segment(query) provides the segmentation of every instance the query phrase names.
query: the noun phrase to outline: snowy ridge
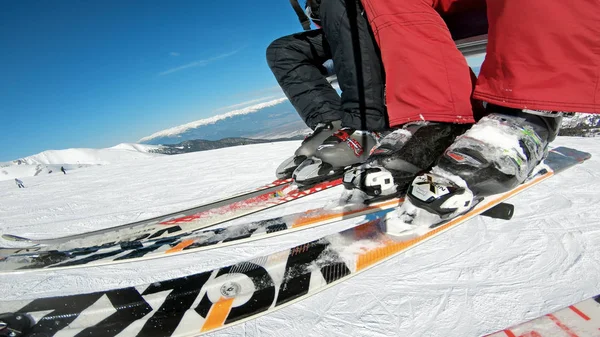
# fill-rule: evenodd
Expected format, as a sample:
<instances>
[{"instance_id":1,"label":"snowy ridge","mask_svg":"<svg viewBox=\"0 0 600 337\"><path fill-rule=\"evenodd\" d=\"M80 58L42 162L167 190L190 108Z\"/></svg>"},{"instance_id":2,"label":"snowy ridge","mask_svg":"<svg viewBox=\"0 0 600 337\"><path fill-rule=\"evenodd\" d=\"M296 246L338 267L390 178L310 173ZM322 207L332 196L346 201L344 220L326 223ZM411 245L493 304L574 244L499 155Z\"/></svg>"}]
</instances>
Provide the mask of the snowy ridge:
<instances>
[{"instance_id":1,"label":"snowy ridge","mask_svg":"<svg viewBox=\"0 0 600 337\"><path fill-rule=\"evenodd\" d=\"M300 136L305 136L309 135L312 131L311 129L307 127L301 122L296 125L292 126L289 128L282 128L282 130L275 130L271 132L267 132L254 135L249 138L262 139L275 139L290 138Z\"/></svg>"},{"instance_id":2,"label":"snowy ridge","mask_svg":"<svg viewBox=\"0 0 600 337\"><path fill-rule=\"evenodd\" d=\"M558 137L552 146L566 146L592 153L591 159L511 199L516 207L515 216L510 222L479 217L408 252L310 298L268 315L206 336L331 336L476 337L491 333L559 309L600 293L600 225L600 142L597 138ZM301 141L293 141L235 147L129 162L125 165L107 165L65 176L46 176L23 179L28 189L18 189L13 182L0 182L0 232L35 237L57 236L103 228L184 209L271 181L276 166L296 149ZM14 275L0 279L0 288L5 289L2 301L82 293L139 285L192 274L277 252L343 229L345 225L338 223L264 241L233 246L215 250L165 258L159 262L141 262L110 266ZM341 186L230 224L268 218L318 207L340 196Z\"/></svg>"},{"instance_id":3,"label":"snowy ridge","mask_svg":"<svg viewBox=\"0 0 600 337\"><path fill-rule=\"evenodd\" d=\"M123 150L134 151L145 153L150 153L152 149L153 150L156 150L160 146L142 144L132 143L122 143L117 145L110 148L109 149Z\"/></svg>"},{"instance_id":4,"label":"snowy ridge","mask_svg":"<svg viewBox=\"0 0 600 337\"><path fill-rule=\"evenodd\" d=\"M213 124L221 120L233 117L234 116L250 114L265 108L275 106L289 100L286 98L280 98L257 104L244 108L235 110L222 114L208 118L199 120L157 132L149 136L143 138L138 141L140 143L147 142L155 138L176 136L192 129L205 125Z\"/></svg>"},{"instance_id":5,"label":"snowy ridge","mask_svg":"<svg viewBox=\"0 0 600 337\"><path fill-rule=\"evenodd\" d=\"M163 156L159 154L149 152L158 148L158 146L127 143L123 143L113 147L102 149L80 148L57 150L50 150L34 155L11 161L11 162L0 163L0 180L6 180L30 176L37 176L43 174L62 173L59 168L63 167L67 170L71 170L96 165L105 165L152 157Z\"/></svg>"},{"instance_id":6,"label":"snowy ridge","mask_svg":"<svg viewBox=\"0 0 600 337\"><path fill-rule=\"evenodd\" d=\"M113 163L124 160L128 160L156 156L149 151L159 148L158 146L127 143L123 143L113 147L103 149L81 148L76 148L60 150L50 150L42 152L38 154L18 159L3 165L11 164L20 165L29 165L44 164L48 165L69 164L83 164L92 165Z\"/></svg>"}]
</instances>

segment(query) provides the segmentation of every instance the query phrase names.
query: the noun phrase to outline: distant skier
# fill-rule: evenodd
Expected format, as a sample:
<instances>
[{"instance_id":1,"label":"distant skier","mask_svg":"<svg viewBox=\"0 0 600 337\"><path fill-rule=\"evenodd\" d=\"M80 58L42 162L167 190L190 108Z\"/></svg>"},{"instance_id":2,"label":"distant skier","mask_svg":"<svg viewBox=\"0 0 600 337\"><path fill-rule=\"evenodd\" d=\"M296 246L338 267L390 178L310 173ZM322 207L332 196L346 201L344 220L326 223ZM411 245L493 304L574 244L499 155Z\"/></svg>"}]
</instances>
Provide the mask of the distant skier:
<instances>
[{"instance_id":1,"label":"distant skier","mask_svg":"<svg viewBox=\"0 0 600 337\"><path fill-rule=\"evenodd\" d=\"M25 188L25 187L22 181L16 178L15 177L15 182L19 188Z\"/></svg>"},{"instance_id":2,"label":"distant skier","mask_svg":"<svg viewBox=\"0 0 600 337\"><path fill-rule=\"evenodd\" d=\"M60 169L63 173L64 174L66 175L66 171L62 165Z\"/></svg>"}]
</instances>

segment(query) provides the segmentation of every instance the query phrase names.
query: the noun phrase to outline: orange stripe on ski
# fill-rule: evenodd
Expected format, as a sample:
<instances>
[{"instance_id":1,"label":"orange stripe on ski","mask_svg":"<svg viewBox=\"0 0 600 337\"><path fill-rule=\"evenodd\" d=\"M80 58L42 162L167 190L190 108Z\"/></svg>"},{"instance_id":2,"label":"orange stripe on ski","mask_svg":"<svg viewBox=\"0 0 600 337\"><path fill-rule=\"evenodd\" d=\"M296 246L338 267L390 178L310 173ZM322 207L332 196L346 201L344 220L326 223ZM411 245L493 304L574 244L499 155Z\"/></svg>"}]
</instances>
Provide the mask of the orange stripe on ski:
<instances>
[{"instance_id":1,"label":"orange stripe on ski","mask_svg":"<svg viewBox=\"0 0 600 337\"><path fill-rule=\"evenodd\" d=\"M228 298L228 299L221 297L212 307L208 314L206 319L202 327L201 331L203 332L212 330L223 326L226 319L232 307L233 302L235 298Z\"/></svg>"},{"instance_id":2,"label":"orange stripe on ski","mask_svg":"<svg viewBox=\"0 0 600 337\"><path fill-rule=\"evenodd\" d=\"M508 337L518 337L515 335L509 330L505 330L503 331L507 336Z\"/></svg>"},{"instance_id":3,"label":"orange stripe on ski","mask_svg":"<svg viewBox=\"0 0 600 337\"><path fill-rule=\"evenodd\" d=\"M183 251L182 250L194 243L194 240L192 239L188 239L181 242L174 247L171 248L164 252L167 254Z\"/></svg>"},{"instance_id":4,"label":"orange stripe on ski","mask_svg":"<svg viewBox=\"0 0 600 337\"><path fill-rule=\"evenodd\" d=\"M356 270L358 271L368 267L398 252L402 251L423 241L449 228L458 224L487 208L500 203L527 188L533 184L535 184L552 176L553 172L549 172L541 176L526 184L521 185L501 197L479 206L461 216L457 217L419 237L399 242L387 239L381 243L385 246L372 249L359 256L356 263Z\"/></svg>"},{"instance_id":5,"label":"orange stripe on ski","mask_svg":"<svg viewBox=\"0 0 600 337\"><path fill-rule=\"evenodd\" d=\"M563 323L557 318L553 315L551 314L545 315L550 318L558 327L569 335L569 337L580 337L575 333L567 326Z\"/></svg>"},{"instance_id":6,"label":"orange stripe on ski","mask_svg":"<svg viewBox=\"0 0 600 337\"><path fill-rule=\"evenodd\" d=\"M374 221L370 221L358 226L353 229L354 236L356 240L360 240L365 239L371 236L372 234L377 233L377 229L375 225L378 221L379 220L372 220Z\"/></svg>"},{"instance_id":7,"label":"orange stripe on ski","mask_svg":"<svg viewBox=\"0 0 600 337\"><path fill-rule=\"evenodd\" d=\"M319 215L312 215L308 212L303 216L292 224L292 228L296 228L301 227L312 224L317 222L324 221L336 218L341 216L354 214L384 207L393 206L402 202L403 202L404 198L397 200L392 200L378 204L374 206L370 206L356 210L343 212L339 212Z\"/></svg>"},{"instance_id":8,"label":"orange stripe on ski","mask_svg":"<svg viewBox=\"0 0 600 337\"><path fill-rule=\"evenodd\" d=\"M569 308L582 318L587 321L591 320L590 319L590 318L573 305L571 306L569 306Z\"/></svg>"}]
</instances>

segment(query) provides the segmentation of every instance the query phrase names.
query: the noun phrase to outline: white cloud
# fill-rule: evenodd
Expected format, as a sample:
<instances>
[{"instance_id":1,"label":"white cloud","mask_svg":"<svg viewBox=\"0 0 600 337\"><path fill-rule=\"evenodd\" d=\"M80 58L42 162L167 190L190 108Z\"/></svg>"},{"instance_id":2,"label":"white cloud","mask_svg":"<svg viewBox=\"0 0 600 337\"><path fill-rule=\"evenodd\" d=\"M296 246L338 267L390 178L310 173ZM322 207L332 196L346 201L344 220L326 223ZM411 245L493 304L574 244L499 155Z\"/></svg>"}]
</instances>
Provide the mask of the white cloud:
<instances>
[{"instance_id":1,"label":"white cloud","mask_svg":"<svg viewBox=\"0 0 600 337\"><path fill-rule=\"evenodd\" d=\"M235 109L247 106L253 104L269 100L272 100L276 98L282 98L278 96L269 96L265 97L259 98L227 106L219 108L213 111L213 112L217 112L231 109Z\"/></svg>"},{"instance_id":2,"label":"white cloud","mask_svg":"<svg viewBox=\"0 0 600 337\"><path fill-rule=\"evenodd\" d=\"M180 53L176 52L170 52L169 55L172 56L177 57L175 56L180 56Z\"/></svg>"},{"instance_id":3,"label":"white cloud","mask_svg":"<svg viewBox=\"0 0 600 337\"><path fill-rule=\"evenodd\" d=\"M239 115L243 115L253 113L265 108L277 105L287 101L287 98L279 98L257 104L241 109L235 110L222 114L208 118L192 122L186 124L160 131L139 140L138 143L144 142L161 137L170 137L177 136L187 131L204 125L213 124L221 120Z\"/></svg>"},{"instance_id":4,"label":"white cloud","mask_svg":"<svg viewBox=\"0 0 600 337\"><path fill-rule=\"evenodd\" d=\"M184 65L167 70L160 73L158 74L161 76L167 75L176 72L190 68L202 66L206 66L208 64L221 59L226 58L235 54L239 52L242 49L239 49L234 51L216 56L211 58L200 60L195 61Z\"/></svg>"}]
</instances>

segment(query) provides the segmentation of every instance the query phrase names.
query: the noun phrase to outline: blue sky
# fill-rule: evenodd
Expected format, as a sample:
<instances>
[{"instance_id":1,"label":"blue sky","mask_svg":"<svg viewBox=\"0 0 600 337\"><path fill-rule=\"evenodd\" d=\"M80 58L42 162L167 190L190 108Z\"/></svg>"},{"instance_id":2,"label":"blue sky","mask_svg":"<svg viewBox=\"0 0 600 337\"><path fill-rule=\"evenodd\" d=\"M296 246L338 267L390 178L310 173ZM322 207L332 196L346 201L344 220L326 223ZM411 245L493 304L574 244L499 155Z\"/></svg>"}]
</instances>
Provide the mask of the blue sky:
<instances>
[{"instance_id":1,"label":"blue sky","mask_svg":"<svg viewBox=\"0 0 600 337\"><path fill-rule=\"evenodd\" d=\"M133 142L156 131L225 112L224 107L274 94L277 84L265 61L265 48L276 38L302 29L288 1L277 0L255 1L80 1L3 1L0 14L0 161L6 161L48 150L76 147L110 147L122 142Z\"/></svg>"}]
</instances>

